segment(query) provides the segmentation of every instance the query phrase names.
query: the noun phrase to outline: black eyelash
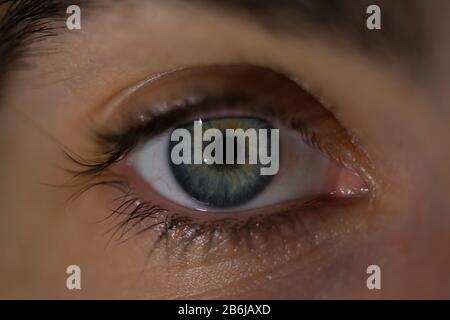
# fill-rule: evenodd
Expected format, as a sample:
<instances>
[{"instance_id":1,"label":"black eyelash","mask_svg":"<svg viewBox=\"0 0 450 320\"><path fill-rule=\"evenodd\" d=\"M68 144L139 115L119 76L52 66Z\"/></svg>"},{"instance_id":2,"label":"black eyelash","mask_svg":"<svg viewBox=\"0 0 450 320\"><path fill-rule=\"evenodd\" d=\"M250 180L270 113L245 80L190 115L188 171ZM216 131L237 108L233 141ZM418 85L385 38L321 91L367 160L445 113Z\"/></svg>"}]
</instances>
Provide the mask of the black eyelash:
<instances>
[{"instance_id":1,"label":"black eyelash","mask_svg":"<svg viewBox=\"0 0 450 320\"><path fill-rule=\"evenodd\" d=\"M188 99L177 101L177 106L168 108L172 111L162 114L150 112L142 115L148 120L136 126L133 122L129 128L117 133L101 133L94 130L93 135L98 144L104 148L104 154L110 157L103 163L98 163L91 167L93 171L85 171L84 174L95 173L95 167L101 169L105 169L110 165L118 161L141 142L146 140L161 133L169 127L190 119L194 113L200 113L212 110L218 105L226 105L230 111L242 105L247 105L246 110L257 113L270 118L281 119L285 117L284 113L280 111L274 106L269 105L265 106L253 102L251 98L245 95L234 92L228 92L219 96L198 95L194 102ZM304 121L299 118L294 116L284 120L288 126L298 131L306 143L322 151L327 152L320 143L315 133L309 129Z\"/></svg>"},{"instance_id":2,"label":"black eyelash","mask_svg":"<svg viewBox=\"0 0 450 320\"><path fill-rule=\"evenodd\" d=\"M197 112L201 112L205 110L209 110L219 102L225 104L231 108L236 107L238 103L248 102L249 98L235 93L226 93L228 94L218 97L203 96L201 100L192 103L187 100L185 101L172 111L162 115L151 113L145 115L149 120L138 125L133 124L128 128L119 133L115 132L106 133L93 129L92 132L92 139L102 148L102 152L96 156L94 160L83 159L82 157L71 152L65 151L67 158L76 165L82 168L81 170L72 170L66 169L67 172L73 174L75 178L86 176L94 176L106 170L114 164L118 162L138 146L142 142L162 132L171 125L189 117L192 113L192 108ZM304 132L306 135L306 127Z\"/></svg>"},{"instance_id":3,"label":"black eyelash","mask_svg":"<svg viewBox=\"0 0 450 320\"><path fill-rule=\"evenodd\" d=\"M177 214L167 214L168 210L150 202L141 202L140 198L130 194L125 194L121 205L105 219L124 216L125 218L120 220L107 231L111 233L109 242L116 241L120 244L149 230L158 230L157 238L150 247L147 256L147 260L159 246L163 246L168 259L177 259L181 261L191 245L198 239L202 239L202 245L204 253L208 253L209 260L213 249L226 242L231 242L233 248L244 248L250 251L254 250L254 243L251 234L255 236L267 246L276 238L284 242L291 237L296 237L299 233L305 238L310 237L310 232L307 226L297 219L293 213L299 210L317 209L329 203L329 198L307 200L300 206L293 206L275 214L269 215L256 215L244 220L239 220L235 218L224 218L207 222L193 219L189 217ZM147 222L146 226L138 229L127 238L127 234L143 221ZM136 201L140 202L131 212L127 212L128 208L132 207ZM171 242L172 238L176 240L175 244ZM303 243L304 247L311 244Z\"/></svg>"},{"instance_id":4,"label":"black eyelash","mask_svg":"<svg viewBox=\"0 0 450 320\"><path fill-rule=\"evenodd\" d=\"M119 204L109 215L98 222L110 221L112 225L106 232L109 236L108 244L112 243L121 244L150 230L157 230L159 235L147 252L147 259L161 244L166 249L166 253L169 257L182 259L190 245L200 238L205 239L203 246L206 254L215 246L225 241L231 241L235 247L240 247L243 242L248 250L252 250L253 244L247 233L240 231L247 230L253 230L266 244L270 243L269 239L273 232L266 232L277 228L277 222L287 222L288 228L284 227L283 232L275 233L281 238L298 231L297 223L295 223L291 214L292 208L273 215L257 215L245 220L239 220L235 218L223 218L207 222L193 219L189 217L173 213L157 204L147 201L136 195L126 182L112 175L104 175L101 168L96 175L91 177L94 167L89 167L88 180L78 184L65 184L71 187L78 186L78 192L72 196L75 198L87 191L98 186L108 186L119 190L123 194L115 199ZM317 205L317 199L302 204L302 208L313 207ZM170 239L177 239L172 249ZM145 226L137 229L138 225L145 221ZM80 171L81 177L87 173ZM78 159L77 164L84 165ZM177 238L172 236L178 234ZM87 163L88 166L94 166ZM100 167L104 167L104 163Z\"/></svg>"},{"instance_id":5,"label":"black eyelash","mask_svg":"<svg viewBox=\"0 0 450 320\"><path fill-rule=\"evenodd\" d=\"M233 218L224 218L207 222L197 220L177 214L168 214L168 210L148 201L142 202L141 198L131 192L123 195L118 200L122 200L120 205L107 216L103 221L117 217L120 219L106 232L110 234L109 243L114 241L120 244L148 231L157 229L159 233L157 238L149 249L147 256L149 258L154 251L161 245L165 248L169 257L181 259L191 245L199 238L205 239L203 246L205 253L209 253L213 247L225 241L231 241L234 247L240 247L243 243L249 251L253 249L253 243L249 236L251 232L240 232L244 230L251 230L259 236L268 245L271 235L275 234L282 239L299 231L298 224L291 213L293 208L268 216L257 215L245 220L240 220ZM316 199L302 204L302 208L315 207L320 202ZM280 222L289 222L283 224L283 231L279 230L275 233L269 231L277 228ZM146 225L141 228L135 229L140 223L146 221ZM176 239L176 243L172 249L170 239ZM135 230L131 235L127 236L131 230ZM127 211L133 207L132 212ZM225 233L232 236L225 236Z\"/></svg>"},{"instance_id":6,"label":"black eyelash","mask_svg":"<svg viewBox=\"0 0 450 320\"><path fill-rule=\"evenodd\" d=\"M240 241L238 232L258 223L263 226L268 217L261 219L257 216L245 221L229 218L223 218L207 223L169 212L169 210L158 205L141 199L120 177L108 172L109 168L124 158L142 142L162 132L171 126L190 117L193 113L197 114L206 111L219 104L224 104L231 109L243 103L251 106L251 98L230 92L224 95L212 97L204 96L194 103L187 100L173 108L168 108L172 111L162 115L150 113L144 116L150 120L142 124L134 125L120 133L100 133L94 130L94 137L98 145L104 149L94 160L87 160L70 152L66 152L68 159L79 168L67 170L73 177L67 185L79 188L71 199L75 199L85 192L97 186L109 186L119 190L123 195L116 199L119 204L105 220L116 221L107 232L110 233L110 242L121 243L148 230L158 228L159 236L150 250L151 253L164 241L165 247L169 246L168 240L172 233L184 230L183 236L177 237L177 247L185 248L180 252L185 252L191 243L200 237L209 239L205 243L205 248L211 248L213 243L219 241L222 233L228 230L237 245ZM304 122L294 117L289 120L289 125L296 128L305 142L320 150L323 150L314 132L310 130ZM275 108L271 107L263 108L255 106L260 115L263 109L266 116L275 117L280 117ZM282 216L289 219L292 217L285 212L275 215L271 219L277 219ZM149 225L139 229L135 228L145 220ZM247 246L251 248L251 242L246 239ZM132 230L136 231L128 237L128 235ZM304 202L304 206L311 205ZM265 236L263 231L260 236Z\"/></svg>"},{"instance_id":7,"label":"black eyelash","mask_svg":"<svg viewBox=\"0 0 450 320\"><path fill-rule=\"evenodd\" d=\"M229 92L220 96L214 96L200 95L198 99L194 102L187 100L177 102L177 106L169 109L173 111L162 114L157 114L150 112L144 116L148 121L137 125L133 124L128 128L121 132L103 133L96 130L92 130L92 136L94 141L104 150L92 160L87 160L77 155L70 152L65 152L66 155L73 163L82 168L81 170L66 170L76 178L86 176L95 176L103 172L122 159L138 146L141 142L146 141L150 138L159 134L169 127L188 119L195 113L201 113L213 109L216 105L224 104L231 110L242 104L246 104L249 111L256 112L271 118L283 118L284 114L278 111L275 107L271 106L262 108L262 105L252 105L252 99L242 94L233 92ZM332 156L325 147L321 144L314 131L310 130L304 121L296 117L291 117L285 121L291 127L298 131L305 143L319 150Z\"/></svg>"}]
</instances>

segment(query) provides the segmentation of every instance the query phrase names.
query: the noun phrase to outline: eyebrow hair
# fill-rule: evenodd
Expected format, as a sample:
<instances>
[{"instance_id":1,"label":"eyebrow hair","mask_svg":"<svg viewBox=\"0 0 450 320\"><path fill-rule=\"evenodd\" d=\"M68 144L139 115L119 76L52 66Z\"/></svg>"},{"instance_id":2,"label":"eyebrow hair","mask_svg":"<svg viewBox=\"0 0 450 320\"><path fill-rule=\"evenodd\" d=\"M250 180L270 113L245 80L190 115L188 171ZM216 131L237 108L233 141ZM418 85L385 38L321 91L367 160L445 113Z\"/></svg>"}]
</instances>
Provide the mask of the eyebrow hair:
<instances>
[{"instance_id":1,"label":"eyebrow hair","mask_svg":"<svg viewBox=\"0 0 450 320\"><path fill-rule=\"evenodd\" d=\"M423 18L420 14L421 8L418 0L283 0L279 1L267 0L195 0L210 5L215 5L220 9L227 8L246 13L250 17L257 20L271 30L294 35L300 34L305 37L321 36L344 41L348 40L364 53L384 58L397 56L414 68L424 65L427 60L430 47L427 40L426 29L423 24ZM369 16L366 12L367 8L374 4L381 8L381 16L382 26L380 30L369 30L365 24Z\"/></svg>"},{"instance_id":2,"label":"eyebrow hair","mask_svg":"<svg viewBox=\"0 0 450 320\"><path fill-rule=\"evenodd\" d=\"M416 69L426 64L428 46L426 42L425 30L421 24L417 0L398 0L394 1L384 0L271 0L174 0L178 1L189 1L194 4L199 4L223 10L232 9L244 13L273 32L280 32L293 35L300 34L306 37L318 36L328 36L338 40L349 40L364 52L381 57L389 57L396 56L409 65ZM72 4L83 5L91 4L100 1L92 0L88 1L82 0L75 1L67 0L0 0L0 71L3 76L18 58L34 53L27 50L32 43L57 35L64 24L59 23L65 20L67 7ZM375 2L382 8L382 29L374 31L366 29L367 7Z\"/></svg>"},{"instance_id":3,"label":"eyebrow hair","mask_svg":"<svg viewBox=\"0 0 450 320\"><path fill-rule=\"evenodd\" d=\"M17 58L38 53L27 50L30 45L50 37L56 36L62 25L57 23L65 20L66 8L72 4L80 4L85 2L85 0L72 1L70 0L0 0L0 73L2 76L7 72L14 62L17 62Z\"/></svg>"}]
</instances>

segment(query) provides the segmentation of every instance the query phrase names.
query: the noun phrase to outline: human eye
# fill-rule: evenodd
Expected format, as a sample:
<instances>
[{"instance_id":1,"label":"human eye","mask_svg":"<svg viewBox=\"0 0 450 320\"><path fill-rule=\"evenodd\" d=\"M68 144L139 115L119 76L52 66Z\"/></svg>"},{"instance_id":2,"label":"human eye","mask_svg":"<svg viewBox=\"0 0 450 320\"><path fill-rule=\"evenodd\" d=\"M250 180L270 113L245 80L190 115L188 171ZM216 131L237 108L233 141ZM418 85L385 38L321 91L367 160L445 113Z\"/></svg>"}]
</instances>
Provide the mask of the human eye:
<instances>
[{"instance_id":1,"label":"human eye","mask_svg":"<svg viewBox=\"0 0 450 320\"><path fill-rule=\"evenodd\" d=\"M93 127L99 151L95 157L80 159L70 155L79 167L74 177L82 180L83 192L99 185L114 186L114 207L110 216L112 237L116 240L123 240L133 236L150 234L149 251L164 248L173 252L194 253L205 258L212 249L217 257L222 252L240 252L270 247L274 249L280 243L295 239L296 246L309 244L321 234L336 234L336 228L328 226L331 221L345 217L354 207L368 204L371 192L370 177L367 168L368 160L353 138L320 102L318 98L287 76L263 67L244 65L222 65L179 69L146 79L119 94L93 116ZM206 151L220 136L222 143L205 157ZM227 145L226 131L240 129ZM253 145L250 137L244 135L249 130L255 130ZM178 154L187 162L174 161L173 154ZM205 138L208 129L214 129L215 139L210 136ZM189 139L183 140L175 132L187 133ZM243 148L241 162L237 163L239 146ZM195 151L200 151L200 162L195 163ZM256 161L250 161L252 150L256 156ZM180 141L187 143L180 153ZM202 140L195 150L196 137Z\"/></svg>"}]
</instances>

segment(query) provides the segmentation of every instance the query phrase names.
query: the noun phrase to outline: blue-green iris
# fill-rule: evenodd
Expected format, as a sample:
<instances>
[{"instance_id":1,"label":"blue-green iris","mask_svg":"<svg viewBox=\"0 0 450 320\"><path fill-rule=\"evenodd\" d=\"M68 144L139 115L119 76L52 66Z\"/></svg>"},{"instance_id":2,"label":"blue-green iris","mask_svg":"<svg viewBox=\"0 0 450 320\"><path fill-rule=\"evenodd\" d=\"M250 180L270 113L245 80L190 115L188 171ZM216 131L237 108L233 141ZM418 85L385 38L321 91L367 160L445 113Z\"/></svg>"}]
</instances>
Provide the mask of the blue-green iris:
<instances>
[{"instance_id":1,"label":"blue-green iris","mask_svg":"<svg viewBox=\"0 0 450 320\"><path fill-rule=\"evenodd\" d=\"M248 201L260 193L270 182L271 176L260 174L261 164L254 164L237 164L182 164L176 165L170 160L172 172L176 180L187 194L198 201L209 206L224 208L236 206L240 205ZM258 118L242 117L231 118L219 118L202 121L203 130L214 128L219 129L225 137L225 129L241 129L246 130L252 128L257 131L260 129L267 129L269 133L272 128L271 124L264 120ZM193 140L194 134L194 126L192 122L188 124L180 127L186 129L190 132ZM169 154L176 142L170 142ZM203 142L203 149L209 143ZM224 147L224 158L226 155L226 151ZM246 149L250 145L246 143ZM237 154L236 149L234 154Z\"/></svg>"}]
</instances>

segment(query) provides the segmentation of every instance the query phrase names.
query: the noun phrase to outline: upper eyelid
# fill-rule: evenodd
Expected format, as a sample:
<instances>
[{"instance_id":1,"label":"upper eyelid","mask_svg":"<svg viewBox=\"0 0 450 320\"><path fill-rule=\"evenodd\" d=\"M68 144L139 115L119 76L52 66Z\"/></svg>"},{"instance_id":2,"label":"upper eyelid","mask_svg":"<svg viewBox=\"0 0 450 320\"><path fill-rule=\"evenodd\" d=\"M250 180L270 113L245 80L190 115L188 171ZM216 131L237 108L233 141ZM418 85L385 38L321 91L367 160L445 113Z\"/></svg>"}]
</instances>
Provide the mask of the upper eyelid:
<instances>
[{"instance_id":1,"label":"upper eyelid","mask_svg":"<svg viewBox=\"0 0 450 320\"><path fill-rule=\"evenodd\" d=\"M147 111L148 120L144 122L133 123L129 128L123 131L110 134L98 130L94 133L100 143L107 146L106 153L108 154L109 148L114 151L117 146L117 152L111 152L111 161L107 161L108 165L103 168L105 169L118 161L131 152L143 142L157 135L162 133L168 129L196 117L208 116L208 111L217 106L218 102L224 103L224 107L231 107L233 103L245 104L246 101L252 101L246 97L241 97L237 94L229 94L224 96L206 97L195 102L185 100L185 104L181 104L179 100L173 108L169 107L167 112L160 114L160 112L152 112L151 109ZM302 136L305 142L322 151L319 141L317 141L315 134L308 129L306 124L299 118L282 113L281 111L275 112L273 106L269 107L250 102L248 106L235 106L236 110L245 110L247 116L256 116L269 117L271 121L276 121L283 125L291 127L295 124L295 128ZM227 108L227 115L234 111ZM288 119L282 120L281 115Z\"/></svg>"},{"instance_id":2,"label":"upper eyelid","mask_svg":"<svg viewBox=\"0 0 450 320\"><path fill-rule=\"evenodd\" d=\"M144 138L149 138L160 133L165 130L170 126L175 126L187 121L194 117L214 117L218 116L215 112L223 110L216 107L220 104L224 104L223 109L227 109L228 115L234 111L242 111L251 115L256 114L263 116L276 117L277 113L282 113L274 111L274 108L252 102L247 102L251 99L244 96L240 96L239 93L227 93L220 96L204 96L193 102L188 99L182 101L178 100L173 106L168 105L167 112L162 113L157 111L155 112L150 108L138 116L146 119L144 121L132 124L128 132L140 131Z\"/></svg>"},{"instance_id":3,"label":"upper eyelid","mask_svg":"<svg viewBox=\"0 0 450 320\"><path fill-rule=\"evenodd\" d=\"M280 110L276 110L273 105L262 105L252 102L245 106L245 101L250 101L247 97L243 97L241 102L238 94L231 94L222 96L208 97L194 103L186 100L186 104L180 104L179 99L174 108L169 107L167 112L161 114L158 112L147 111L148 121L142 122L132 123L129 128L118 132L109 133L96 130L94 133L98 142L107 146L106 153L111 149L118 147L118 152L112 153L115 160L110 162L111 165L119 160L133 150L143 142L153 137L162 133L171 127L182 124L197 117L208 118L214 118L216 115L209 113L212 108L216 107L218 102L224 103L224 110L228 116L233 112L232 108L232 103L241 104L240 106L235 106L235 111L245 112L239 116L254 116L267 117L268 120L294 129L301 135L306 143L324 152L326 152L321 146L316 134L308 128L307 123L302 121L301 117L294 116Z\"/></svg>"},{"instance_id":4,"label":"upper eyelid","mask_svg":"<svg viewBox=\"0 0 450 320\"><path fill-rule=\"evenodd\" d=\"M224 90L217 94L196 89L189 92L185 92L175 97L166 98L150 103L145 97L150 90L150 97L153 91L156 93L166 85L171 86L186 79L186 82L192 82L191 77L199 78L205 75L224 72L228 78L236 73L239 75L249 71L250 76L248 86L252 84L259 73L271 77L276 76L284 79L292 86L299 87L303 92L302 105L313 103L320 105L326 109L331 105L330 101L322 96L317 94L305 80L289 76L285 73L273 70L264 66L240 64L231 64L229 65L212 65L175 68L152 75L116 94L106 105L96 109L92 114L92 119L97 119L96 124L110 123L114 116L120 114L119 122L124 123L124 119L133 113L133 109L139 109L138 113L132 121L129 127L135 127L142 123L157 117L161 117L173 110L182 112L191 106L196 106L200 112L207 110L207 104L212 103L214 99L220 98L222 103L226 100L240 99L254 99L254 94L245 94L234 87L230 90ZM256 106L254 112L267 112L268 108L264 108L268 104L276 105L279 101L264 102L264 106L259 99ZM264 80L265 84L273 80ZM202 104L206 107L202 110ZM138 98L144 96L143 100Z\"/></svg>"}]
</instances>

